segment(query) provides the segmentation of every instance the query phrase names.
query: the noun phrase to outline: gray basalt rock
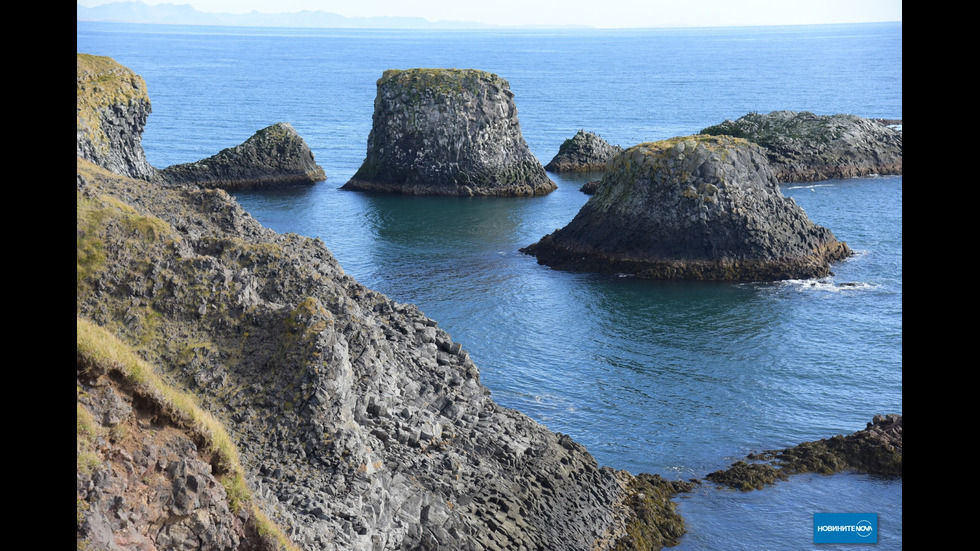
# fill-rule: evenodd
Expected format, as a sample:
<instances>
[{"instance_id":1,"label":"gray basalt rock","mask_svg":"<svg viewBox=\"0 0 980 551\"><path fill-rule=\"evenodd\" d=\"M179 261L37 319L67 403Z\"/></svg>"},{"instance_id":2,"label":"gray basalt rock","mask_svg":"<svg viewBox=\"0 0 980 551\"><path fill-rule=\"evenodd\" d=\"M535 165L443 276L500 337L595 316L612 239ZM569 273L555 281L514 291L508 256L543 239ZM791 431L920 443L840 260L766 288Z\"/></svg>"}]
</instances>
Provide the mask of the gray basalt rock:
<instances>
[{"instance_id":1,"label":"gray basalt rock","mask_svg":"<svg viewBox=\"0 0 980 551\"><path fill-rule=\"evenodd\" d=\"M418 195L485 196L531 196L548 194L557 187L528 148L521 131L509 83L497 75L472 69L412 69L385 71L377 83L377 93L365 160L359 170L342 188L349 190L391 192Z\"/></svg>"},{"instance_id":2,"label":"gray basalt rock","mask_svg":"<svg viewBox=\"0 0 980 551\"><path fill-rule=\"evenodd\" d=\"M574 136L564 141L555 157L544 167L548 171L561 173L565 172L600 172L605 170L607 164L610 159L623 151L622 147L611 145L596 134L581 130Z\"/></svg>"},{"instance_id":3,"label":"gray basalt rock","mask_svg":"<svg viewBox=\"0 0 980 551\"><path fill-rule=\"evenodd\" d=\"M224 150L209 158L191 163L170 166L160 172L162 178L171 185L188 183L210 188L220 188L228 190L260 188L288 185L309 185L326 179L324 171L315 161L312 151L290 123L281 122L260 130L242 144Z\"/></svg>"},{"instance_id":4,"label":"gray basalt rock","mask_svg":"<svg viewBox=\"0 0 980 551\"><path fill-rule=\"evenodd\" d=\"M151 105L144 80L129 69L120 65L110 58L77 53L77 109L76 130L77 156L115 173L139 179L150 180L156 178L156 170L147 162L141 143L142 133L151 110Z\"/></svg>"},{"instance_id":5,"label":"gray basalt rock","mask_svg":"<svg viewBox=\"0 0 980 551\"><path fill-rule=\"evenodd\" d=\"M727 120L721 124L703 129L700 134L727 135L747 139L763 147L779 182L796 182L875 175L902 174L902 132L886 125L895 122L866 119L852 115L819 116L809 112L778 111L767 114L750 113L734 121Z\"/></svg>"},{"instance_id":6,"label":"gray basalt rock","mask_svg":"<svg viewBox=\"0 0 980 551\"><path fill-rule=\"evenodd\" d=\"M851 255L847 246L836 239L830 230L813 224L799 206L782 195L776 179L761 148L740 138L698 135L636 145L611 161L596 192L568 225L521 251L537 256L539 263L563 270L634 274L639 277L661 279L742 280L771 280L828 276L829 263Z\"/></svg>"}]
</instances>

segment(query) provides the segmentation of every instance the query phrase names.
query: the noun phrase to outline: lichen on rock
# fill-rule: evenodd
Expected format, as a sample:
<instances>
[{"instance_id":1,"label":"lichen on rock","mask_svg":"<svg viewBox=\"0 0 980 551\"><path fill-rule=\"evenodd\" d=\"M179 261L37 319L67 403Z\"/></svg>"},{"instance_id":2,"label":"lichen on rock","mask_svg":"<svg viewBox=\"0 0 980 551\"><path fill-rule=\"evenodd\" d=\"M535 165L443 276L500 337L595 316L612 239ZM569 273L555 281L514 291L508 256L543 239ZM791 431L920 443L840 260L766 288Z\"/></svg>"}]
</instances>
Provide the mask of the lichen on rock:
<instances>
[{"instance_id":1,"label":"lichen on rock","mask_svg":"<svg viewBox=\"0 0 980 551\"><path fill-rule=\"evenodd\" d=\"M522 134L509 83L495 74L472 69L410 69L386 71L378 81L371 131L368 138L367 155L361 167L342 188L349 190L391 192L418 195L485 196L531 196L547 194L558 187L547 176L544 169L530 151Z\"/></svg>"},{"instance_id":2,"label":"lichen on rock","mask_svg":"<svg viewBox=\"0 0 980 551\"><path fill-rule=\"evenodd\" d=\"M561 145L557 154L544 168L548 171L560 173L565 172L600 172L605 170L607 164L610 159L623 151L623 147L611 145L597 134L581 130L574 136L564 141Z\"/></svg>"},{"instance_id":3,"label":"lichen on rock","mask_svg":"<svg viewBox=\"0 0 980 551\"><path fill-rule=\"evenodd\" d=\"M243 143L234 147L228 148L209 158L186 164L173 165L161 171L161 177L170 184L190 183L209 188L219 188L228 190L262 188L286 185L308 185L327 179L324 170L316 163L312 151L290 123L280 122L260 130Z\"/></svg>"},{"instance_id":4,"label":"lichen on rock","mask_svg":"<svg viewBox=\"0 0 980 551\"><path fill-rule=\"evenodd\" d=\"M637 145L611 160L597 191L569 224L521 251L537 256L538 262L558 269L607 273L626 273L652 279L769 280L820 277L830 274L829 263L850 256L850 249L836 239L830 230L813 224L795 202L784 197L760 147L745 140L726 136L697 135Z\"/></svg>"},{"instance_id":5,"label":"lichen on rock","mask_svg":"<svg viewBox=\"0 0 980 551\"><path fill-rule=\"evenodd\" d=\"M782 183L877 175L902 174L902 131L891 128L884 122L843 114L820 116L810 112L776 111L766 114L750 113L734 121L729 120L704 129L699 133L710 135L727 135L746 139L763 147L777 178Z\"/></svg>"}]
</instances>

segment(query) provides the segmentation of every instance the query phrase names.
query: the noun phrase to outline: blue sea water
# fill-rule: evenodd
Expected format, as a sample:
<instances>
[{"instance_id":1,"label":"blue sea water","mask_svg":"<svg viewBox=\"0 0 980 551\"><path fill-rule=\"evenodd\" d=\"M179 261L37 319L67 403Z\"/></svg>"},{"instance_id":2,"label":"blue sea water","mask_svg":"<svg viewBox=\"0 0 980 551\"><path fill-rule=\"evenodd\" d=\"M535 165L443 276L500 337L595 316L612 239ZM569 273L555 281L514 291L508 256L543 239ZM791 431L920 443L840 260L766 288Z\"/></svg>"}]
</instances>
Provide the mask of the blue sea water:
<instances>
[{"instance_id":1,"label":"blue sea water","mask_svg":"<svg viewBox=\"0 0 980 551\"><path fill-rule=\"evenodd\" d=\"M77 23L77 51L112 57L144 77L154 106L142 141L150 163L158 167L200 159L241 142L260 128L279 121L291 121L310 146L329 179L317 186L235 194L245 208L268 228L322 238L349 275L396 300L415 303L468 350L496 400L582 442L602 465L677 478L701 477L751 453L860 430L877 413L902 412L902 177L876 177L783 186L783 192L858 252L827 279L758 284L659 282L549 270L516 251L568 222L588 198L577 190L588 178L552 176L560 189L542 198L431 198L367 195L339 190L364 159L377 80L385 69L417 67L477 68L494 72L510 81L525 138L543 164L580 128L623 146L688 134L749 112L785 109L902 118L902 24L650 30L448 31L277 29ZM762 491L741 494L707 485L677 499L689 529L678 549L848 549L812 543L812 514L818 512L878 512L880 549L902 548L902 481L848 473L798 476Z\"/></svg>"}]
</instances>

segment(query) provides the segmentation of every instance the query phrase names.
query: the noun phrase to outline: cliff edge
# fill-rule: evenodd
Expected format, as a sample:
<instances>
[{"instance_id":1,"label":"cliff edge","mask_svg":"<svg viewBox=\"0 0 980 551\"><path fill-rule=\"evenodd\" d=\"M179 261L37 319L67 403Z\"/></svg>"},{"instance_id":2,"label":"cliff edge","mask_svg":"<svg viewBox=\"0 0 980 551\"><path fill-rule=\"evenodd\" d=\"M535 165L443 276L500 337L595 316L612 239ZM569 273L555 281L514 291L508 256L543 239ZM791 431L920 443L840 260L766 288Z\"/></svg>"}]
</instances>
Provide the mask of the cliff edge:
<instances>
[{"instance_id":1,"label":"cliff edge","mask_svg":"<svg viewBox=\"0 0 980 551\"><path fill-rule=\"evenodd\" d=\"M522 134L509 82L496 75L472 69L411 69L385 71L377 83L377 93L365 160L357 172L342 188L349 190L391 192L418 195L489 196L531 196L548 194L557 187L547 176L544 169L530 151Z\"/></svg>"},{"instance_id":2,"label":"cliff edge","mask_svg":"<svg viewBox=\"0 0 980 551\"><path fill-rule=\"evenodd\" d=\"M538 262L558 269L607 273L625 273L653 279L767 280L821 277L829 275L829 263L850 256L850 250L827 229L813 224L799 206L783 196L761 148L740 138L699 135L637 145L611 160L598 189L569 224L521 251L537 256Z\"/></svg>"},{"instance_id":3,"label":"cliff edge","mask_svg":"<svg viewBox=\"0 0 980 551\"><path fill-rule=\"evenodd\" d=\"M893 129L881 122L850 115L819 116L809 112L777 111L768 114L750 113L734 121L727 120L721 124L706 128L699 133L713 135L727 135L746 139L763 147L779 183L800 182L874 175L902 174L902 131Z\"/></svg>"}]
</instances>

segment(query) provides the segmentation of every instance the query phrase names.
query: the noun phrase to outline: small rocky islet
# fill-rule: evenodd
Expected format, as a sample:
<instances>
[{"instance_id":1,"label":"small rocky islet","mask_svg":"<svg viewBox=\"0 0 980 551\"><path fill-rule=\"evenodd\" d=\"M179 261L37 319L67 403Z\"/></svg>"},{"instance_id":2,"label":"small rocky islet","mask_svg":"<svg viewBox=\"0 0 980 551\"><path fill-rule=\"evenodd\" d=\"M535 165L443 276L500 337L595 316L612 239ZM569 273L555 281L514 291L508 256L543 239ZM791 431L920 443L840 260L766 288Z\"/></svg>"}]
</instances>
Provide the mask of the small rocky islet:
<instances>
[{"instance_id":1,"label":"small rocky islet","mask_svg":"<svg viewBox=\"0 0 980 551\"><path fill-rule=\"evenodd\" d=\"M609 160L623 151L622 147L610 144L597 134L581 130L572 137L566 140L561 144L559 151L545 167L547 171L559 173L600 172L604 171Z\"/></svg>"},{"instance_id":2,"label":"small rocky islet","mask_svg":"<svg viewBox=\"0 0 980 551\"><path fill-rule=\"evenodd\" d=\"M273 549L657 549L677 543L685 528L671 497L697 484L600 467L581 445L493 402L467 352L414 306L396 303L349 278L320 240L278 234L260 226L220 187L255 186L248 179L282 183L295 165L317 174L291 126L275 124L244 144L198 163L158 170L147 164L139 141L150 106L143 79L110 59L78 54L77 268L77 539L80 545L123 550L148 548ZM726 138L692 138L671 142L673 170L687 171L703 144L712 155L756 160L757 153L715 147ZM896 461L876 452L878 436L824 445L829 450L894 470ZM679 197L713 206L729 189L713 180L686 180ZM784 450L771 456L816 470L810 455ZM827 236L794 218L801 235ZM276 166L275 158L290 158L297 151L303 163ZM898 417L897 471L901 473L901 421ZM874 426L894 435L894 422L888 427L876 417ZM752 190L765 203L779 203L766 192Z\"/></svg>"}]
</instances>

